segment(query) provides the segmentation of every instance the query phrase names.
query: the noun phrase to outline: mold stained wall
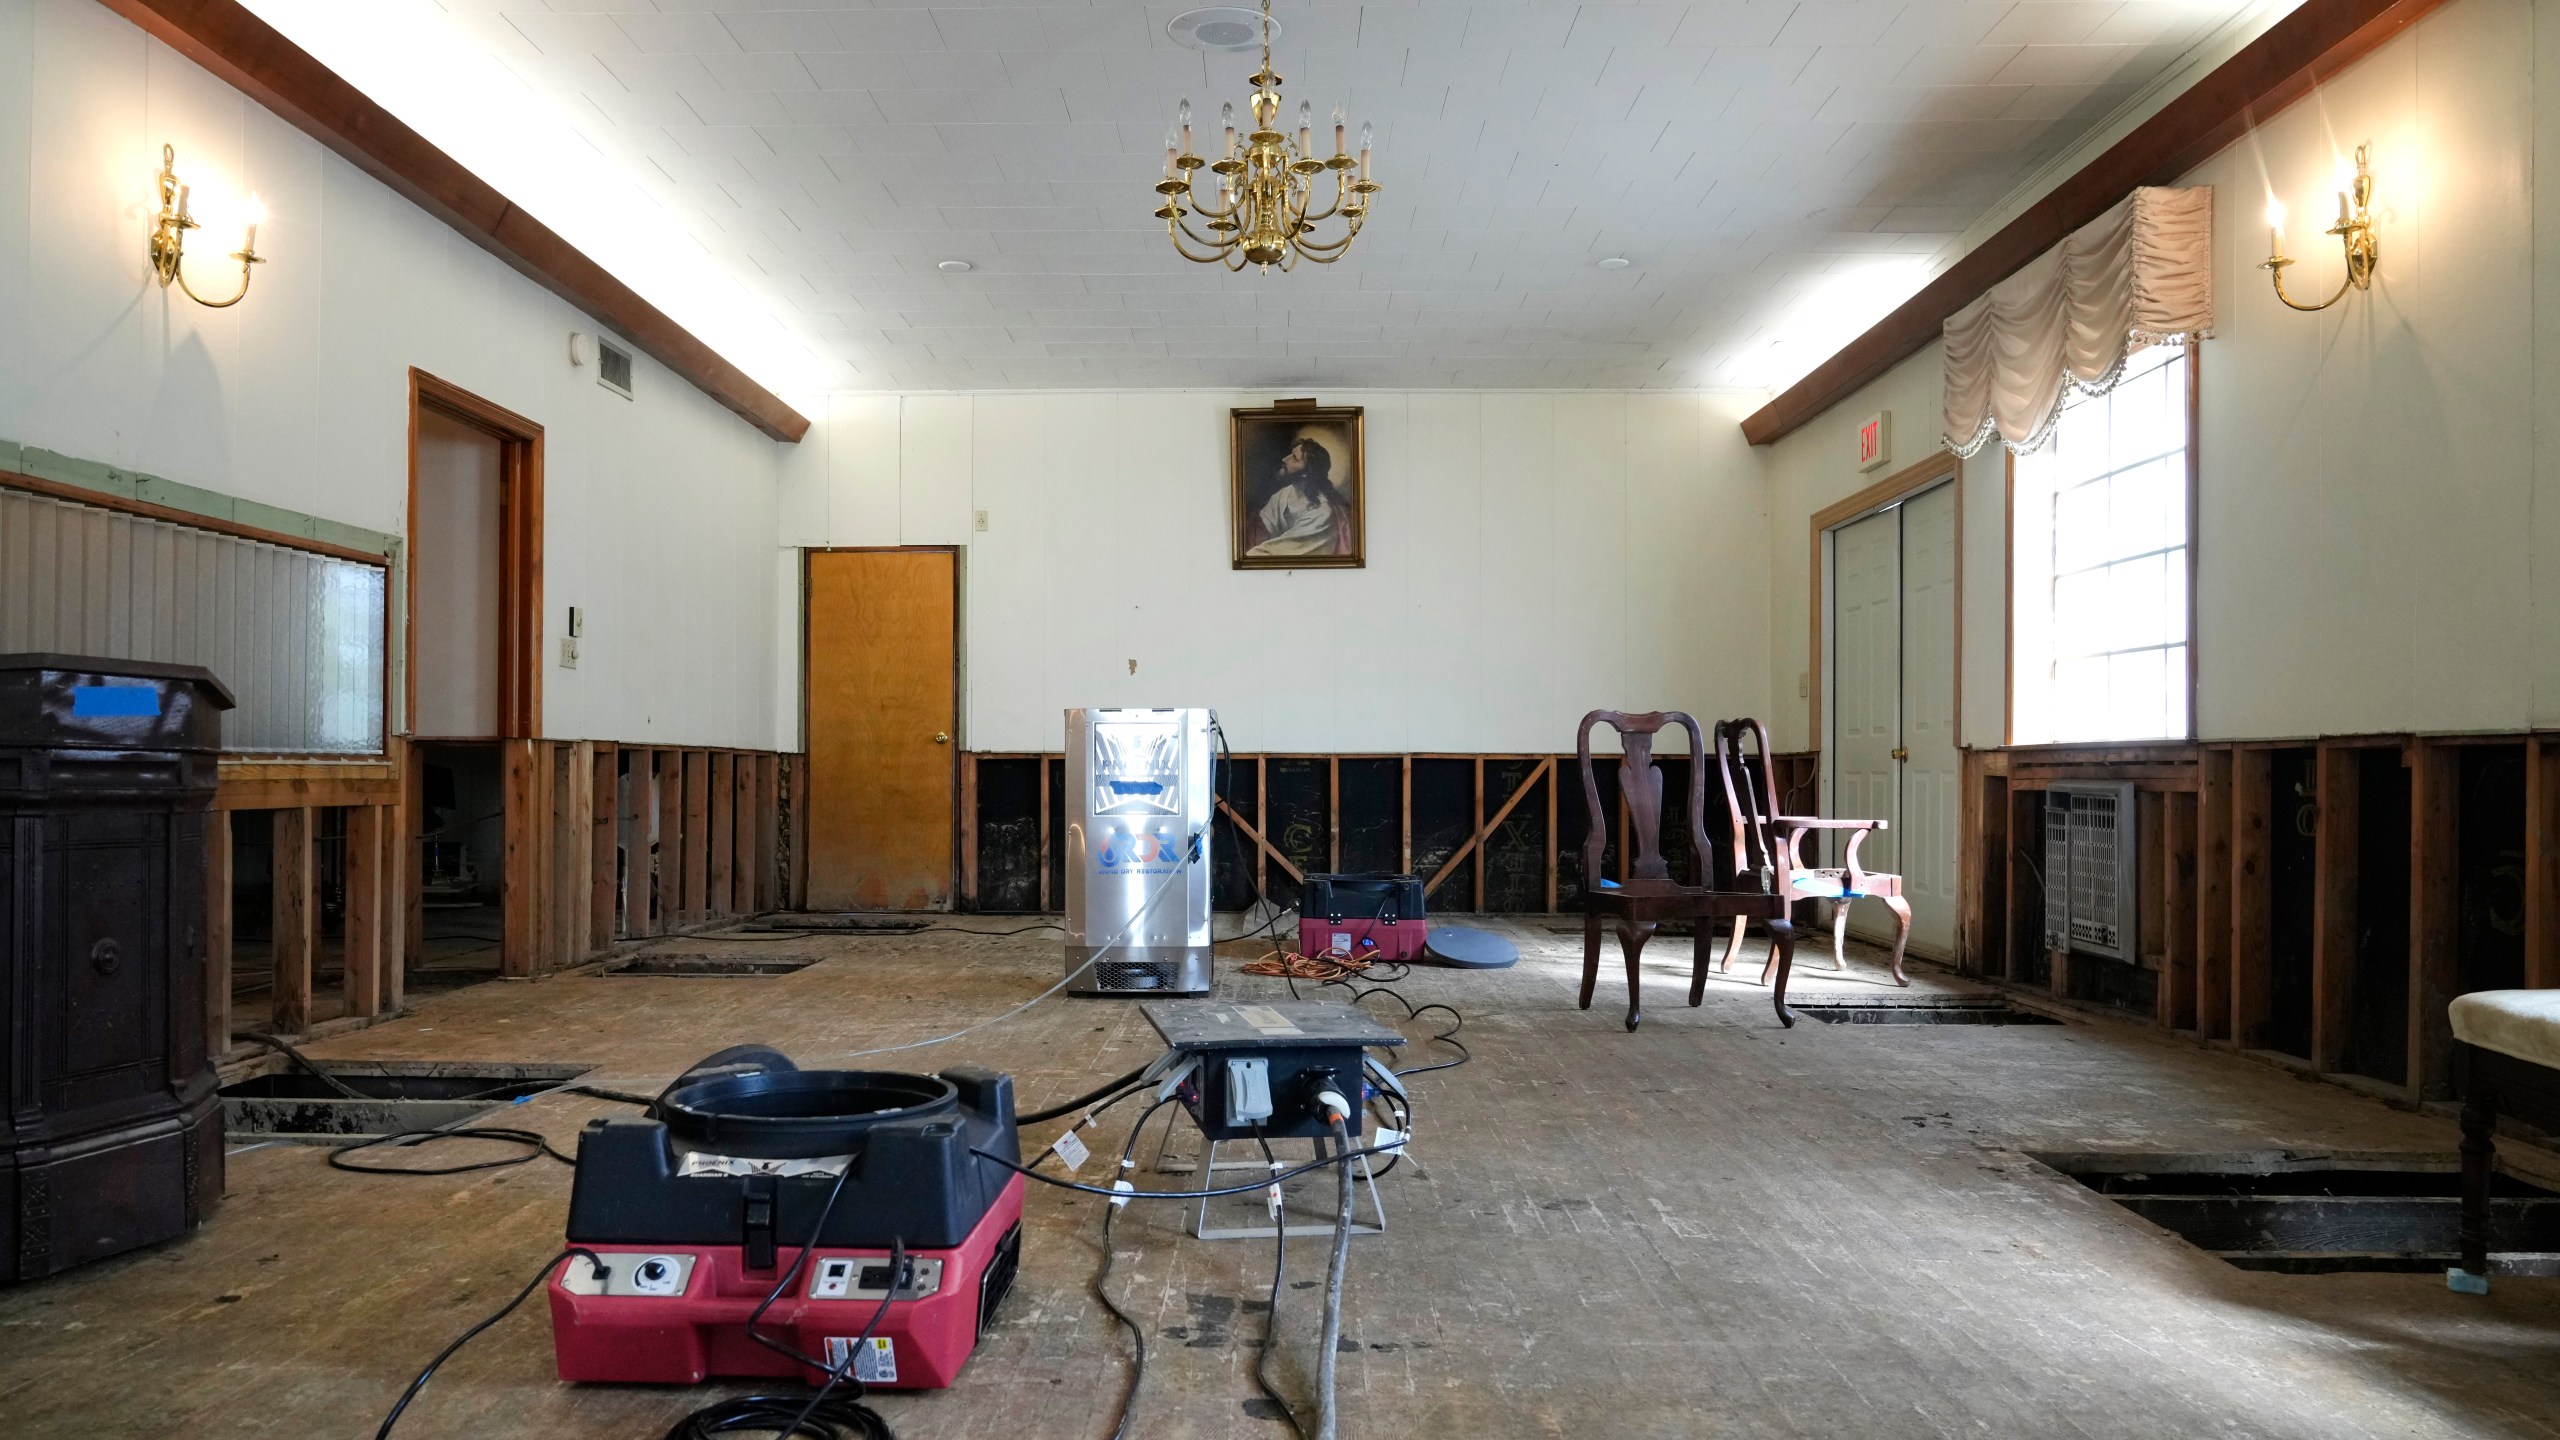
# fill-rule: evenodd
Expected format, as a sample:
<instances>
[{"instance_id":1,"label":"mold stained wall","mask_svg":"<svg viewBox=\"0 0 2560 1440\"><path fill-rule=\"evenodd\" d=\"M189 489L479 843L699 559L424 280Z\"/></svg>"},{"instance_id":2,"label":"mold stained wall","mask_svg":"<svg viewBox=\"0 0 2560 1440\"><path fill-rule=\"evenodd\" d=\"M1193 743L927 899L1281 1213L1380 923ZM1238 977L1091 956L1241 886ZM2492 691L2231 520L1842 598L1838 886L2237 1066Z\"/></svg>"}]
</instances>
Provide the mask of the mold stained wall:
<instances>
[{"instance_id":1,"label":"mold stained wall","mask_svg":"<svg viewBox=\"0 0 2560 1440\"><path fill-rule=\"evenodd\" d=\"M393 534L406 531L408 368L418 366L546 428L544 727L551 737L764 748L774 745L782 672L766 600L787 564L773 546L778 446L679 378L636 356L636 401L621 400L567 361L566 336L593 322L252 101L91 0L0 0L0 438ZM152 283L144 245L164 142L199 194L253 187L269 211L259 246L271 258L238 308L206 310ZM226 293L219 257L237 238L200 230L193 244L208 293ZM569 605L587 615L578 669L555 663Z\"/></svg>"},{"instance_id":2,"label":"mold stained wall","mask_svg":"<svg viewBox=\"0 0 2560 1440\"><path fill-rule=\"evenodd\" d=\"M2197 733L2209 740L2399 731L2510 730L2560 724L2560 0L2453 0L2180 181L2214 186L2217 335L2200 350ZM1933 346L1772 448L1773 693L1790 697L1808 660L1807 517L1859 487L1850 428L1878 408L1894 411L1898 467L1938 428L1940 371ZM2003 741L2005 463L1989 447L1965 466L1964 742L1979 748ZM2269 184L2286 203L2299 288L2316 291L2341 273L2333 242L2317 235L2333 206L2332 156L2372 141L2382 262L2373 290L2316 316L2283 310L2262 274ZM1804 706L1780 701L1780 745L1804 742Z\"/></svg>"}]
</instances>

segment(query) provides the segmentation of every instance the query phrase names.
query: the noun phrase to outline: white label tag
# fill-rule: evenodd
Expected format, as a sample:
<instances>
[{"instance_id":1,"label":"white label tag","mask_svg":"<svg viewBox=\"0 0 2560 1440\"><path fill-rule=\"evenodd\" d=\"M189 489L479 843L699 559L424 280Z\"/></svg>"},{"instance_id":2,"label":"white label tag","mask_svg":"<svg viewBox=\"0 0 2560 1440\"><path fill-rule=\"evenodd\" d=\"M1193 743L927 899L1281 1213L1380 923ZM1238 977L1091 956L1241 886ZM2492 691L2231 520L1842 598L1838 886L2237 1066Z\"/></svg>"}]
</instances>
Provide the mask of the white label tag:
<instances>
[{"instance_id":1,"label":"white label tag","mask_svg":"<svg viewBox=\"0 0 2560 1440\"><path fill-rule=\"evenodd\" d=\"M1267 1187L1267 1207L1270 1218L1276 1221L1280 1218L1283 1207L1283 1194L1282 1187L1277 1177L1283 1173L1284 1166L1279 1162L1270 1162L1270 1170L1275 1179Z\"/></svg>"},{"instance_id":2,"label":"white label tag","mask_svg":"<svg viewBox=\"0 0 2560 1440\"><path fill-rule=\"evenodd\" d=\"M1303 1033L1299 1027L1285 1015L1267 1006L1253 1005L1239 1005L1236 1013L1250 1027L1265 1035L1296 1034Z\"/></svg>"},{"instance_id":3,"label":"white label tag","mask_svg":"<svg viewBox=\"0 0 2560 1440\"><path fill-rule=\"evenodd\" d=\"M1129 1180L1122 1179L1115 1182L1112 1195L1107 1202L1115 1209L1123 1207L1135 1195L1135 1187Z\"/></svg>"},{"instance_id":4,"label":"white label tag","mask_svg":"<svg viewBox=\"0 0 2560 1440\"><path fill-rule=\"evenodd\" d=\"M1060 1158L1070 1173L1076 1171L1089 1157L1089 1150L1072 1129L1059 1135L1050 1147Z\"/></svg>"},{"instance_id":5,"label":"white label tag","mask_svg":"<svg viewBox=\"0 0 2560 1440\"><path fill-rule=\"evenodd\" d=\"M826 1337L826 1355L830 1369L842 1370L849 1350L852 1357L852 1379L864 1384L894 1384L897 1380L897 1365L894 1339L880 1335L856 1345L857 1337Z\"/></svg>"},{"instance_id":6,"label":"white label tag","mask_svg":"<svg viewBox=\"0 0 2560 1440\"><path fill-rule=\"evenodd\" d=\"M1380 1127L1376 1132L1372 1147L1389 1155L1402 1155L1407 1134L1392 1128Z\"/></svg>"}]
</instances>

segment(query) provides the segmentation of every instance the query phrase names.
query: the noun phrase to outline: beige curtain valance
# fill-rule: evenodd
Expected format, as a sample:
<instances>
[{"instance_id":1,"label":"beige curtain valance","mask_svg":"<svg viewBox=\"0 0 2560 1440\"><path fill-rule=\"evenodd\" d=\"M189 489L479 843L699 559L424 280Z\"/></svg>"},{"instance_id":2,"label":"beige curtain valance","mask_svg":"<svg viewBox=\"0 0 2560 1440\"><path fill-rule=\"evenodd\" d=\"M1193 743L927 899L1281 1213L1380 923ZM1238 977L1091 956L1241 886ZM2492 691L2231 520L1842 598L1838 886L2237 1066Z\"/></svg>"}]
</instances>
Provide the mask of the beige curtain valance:
<instances>
[{"instance_id":1,"label":"beige curtain valance","mask_svg":"<svg viewBox=\"0 0 2560 1440\"><path fill-rule=\"evenodd\" d=\"M2100 394L2113 387L2129 357L2147 346L2208 337L2213 324L2210 258L2212 188L2140 188L1944 322L1945 441L1958 455L1971 456L1996 434L2015 451L2040 449L2071 394Z\"/></svg>"}]
</instances>

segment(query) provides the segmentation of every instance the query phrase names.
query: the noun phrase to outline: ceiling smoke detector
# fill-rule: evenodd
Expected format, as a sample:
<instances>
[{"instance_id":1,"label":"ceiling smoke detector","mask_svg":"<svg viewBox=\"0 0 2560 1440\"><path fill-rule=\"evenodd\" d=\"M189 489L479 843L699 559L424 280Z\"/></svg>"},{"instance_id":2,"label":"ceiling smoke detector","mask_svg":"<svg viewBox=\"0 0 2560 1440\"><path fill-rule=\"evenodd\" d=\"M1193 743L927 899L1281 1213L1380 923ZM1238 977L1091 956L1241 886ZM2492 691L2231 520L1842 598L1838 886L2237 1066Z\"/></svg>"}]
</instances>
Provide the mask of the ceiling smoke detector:
<instances>
[{"instance_id":1,"label":"ceiling smoke detector","mask_svg":"<svg viewBox=\"0 0 2560 1440\"><path fill-rule=\"evenodd\" d=\"M1167 32L1172 39L1188 48L1214 52L1233 52L1257 49L1262 41L1264 17L1255 10L1223 6L1191 10L1175 16L1168 22ZM1275 39L1281 32L1281 27L1273 20L1269 31Z\"/></svg>"},{"instance_id":2,"label":"ceiling smoke detector","mask_svg":"<svg viewBox=\"0 0 2560 1440\"><path fill-rule=\"evenodd\" d=\"M1601 259L1597 263L1598 268L1609 271L1616 271L1628 268L1632 262L1627 258L1622 256L1613 256Z\"/></svg>"},{"instance_id":3,"label":"ceiling smoke detector","mask_svg":"<svg viewBox=\"0 0 2560 1440\"><path fill-rule=\"evenodd\" d=\"M970 271L973 267L971 263L965 260L955 259L947 259L937 263L937 269L946 273L960 273Z\"/></svg>"}]
</instances>

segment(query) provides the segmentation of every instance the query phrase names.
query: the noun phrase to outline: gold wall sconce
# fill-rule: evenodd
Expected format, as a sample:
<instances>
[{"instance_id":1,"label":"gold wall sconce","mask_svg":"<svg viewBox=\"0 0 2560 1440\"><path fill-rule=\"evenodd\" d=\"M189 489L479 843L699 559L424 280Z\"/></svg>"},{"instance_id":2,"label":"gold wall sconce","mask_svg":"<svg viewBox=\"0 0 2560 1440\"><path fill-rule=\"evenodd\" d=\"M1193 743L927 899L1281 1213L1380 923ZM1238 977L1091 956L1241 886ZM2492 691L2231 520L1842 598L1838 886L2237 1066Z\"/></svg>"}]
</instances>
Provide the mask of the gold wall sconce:
<instances>
[{"instance_id":1,"label":"gold wall sconce","mask_svg":"<svg viewBox=\"0 0 2560 1440\"><path fill-rule=\"evenodd\" d=\"M241 263L241 282L238 291L228 299L209 300L193 291L182 271L185 232L203 227L190 214L190 187L179 182L174 171L174 146L164 145L163 168L159 176L160 210L149 238L148 259L164 290L173 282L191 299L210 308L226 308L240 302L248 292L253 266L266 261L254 252L258 217L253 199L246 220L242 248L228 257Z\"/></svg>"},{"instance_id":2,"label":"gold wall sconce","mask_svg":"<svg viewBox=\"0 0 2560 1440\"><path fill-rule=\"evenodd\" d=\"M2297 262L2284 254L2282 231L2285 212L2281 202L2270 196L2266 213L2270 229L2270 257L2258 267L2270 271L2277 297L2288 307L2303 312L2323 311L2344 298L2348 289L2369 290L2379 260L2370 211L2372 180L2369 167L2370 141L2358 146L2354 152L2355 172L2348 188L2339 190L2337 223L2323 233L2341 238L2346 273L2336 293L2318 305L2297 302L2284 291L2283 269Z\"/></svg>"}]
</instances>

